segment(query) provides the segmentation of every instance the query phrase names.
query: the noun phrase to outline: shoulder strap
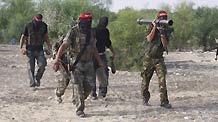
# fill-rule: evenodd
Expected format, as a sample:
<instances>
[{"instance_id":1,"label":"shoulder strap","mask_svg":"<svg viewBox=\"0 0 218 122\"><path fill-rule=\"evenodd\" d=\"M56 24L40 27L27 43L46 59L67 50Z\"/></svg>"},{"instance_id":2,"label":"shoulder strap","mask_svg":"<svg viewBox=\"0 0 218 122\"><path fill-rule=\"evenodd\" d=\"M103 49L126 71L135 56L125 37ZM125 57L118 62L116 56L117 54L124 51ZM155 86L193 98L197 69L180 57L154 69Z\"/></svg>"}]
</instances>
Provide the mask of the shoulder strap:
<instances>
[{"instance_id":1,"label":"shoulder strap","mask_svg":"<svg viewBox=\"0 0 218 122\"><path fill-rule=\"evenodd\" d=\"M84 53L86 49L89 44L91 33L90 31L89 31L86 36L86 42L84 46L77 56L75 61L72 66L72 72L74 70L79 61L81 57Z\"/></svg>"}]
</instances>

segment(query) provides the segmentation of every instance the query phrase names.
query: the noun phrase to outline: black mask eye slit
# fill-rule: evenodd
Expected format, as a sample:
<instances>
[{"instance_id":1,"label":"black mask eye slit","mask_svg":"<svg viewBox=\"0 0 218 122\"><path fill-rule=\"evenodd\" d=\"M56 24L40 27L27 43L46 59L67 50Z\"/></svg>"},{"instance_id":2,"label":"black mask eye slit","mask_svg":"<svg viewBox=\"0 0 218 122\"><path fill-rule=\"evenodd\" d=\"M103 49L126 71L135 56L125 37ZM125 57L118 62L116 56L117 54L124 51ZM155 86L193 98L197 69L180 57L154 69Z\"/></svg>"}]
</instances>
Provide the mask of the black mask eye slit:
<instances>
[{"instance_id":1,"label":"black mask eye slit","mask_svg":"<svg viewBox=\"0 0 218 122\"><path fill-rule=\"evenodd\" d=\"M80 19L79 22L80 25L90 25L92 21L91 19Z\"/></svg>"},{"instance_id":2,"label":"black mask eye slit","mask_svg":"<svg viewBox=\"0 0 218 122\"><path fill-rule=\"evenodd\" d=\"M163 20L167 20L167 16L160 16L162 17L158 17L158 19Z\"/></svg>"},{"instance_id":3,"label":"black mask eye slit","mask_svg":"<svg viewBox=\"0 0 218 122\"><path fill-rule=\"evenodd\" d=\"M91 28L92 19L88 18L84 18L86 19L80 19L78 25L79 23L79 27L83 33L84 33L88 32Z\"/></svg>"}]
</instances>

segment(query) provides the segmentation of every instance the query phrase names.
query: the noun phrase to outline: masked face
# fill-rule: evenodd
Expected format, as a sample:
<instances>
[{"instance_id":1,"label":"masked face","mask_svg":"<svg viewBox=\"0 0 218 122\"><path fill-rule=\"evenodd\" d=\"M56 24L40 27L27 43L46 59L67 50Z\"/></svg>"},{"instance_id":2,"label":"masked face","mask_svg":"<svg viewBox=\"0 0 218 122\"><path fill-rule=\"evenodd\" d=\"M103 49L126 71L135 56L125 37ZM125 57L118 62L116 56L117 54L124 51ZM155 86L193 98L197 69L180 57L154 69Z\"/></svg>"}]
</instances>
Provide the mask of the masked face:
<instances>
[{"instance_id":1,"label":"masked face","mask_svg":"<svg viewBox=\"0 0 218 122\"><path fill-rule=\"evenodd\" d=\"M162 16L157 18L160 20L167 20L167 16Z\"/></svg>"},{"instance_id":2,"label":"masked face","mask_svg":"<svg viewBox=\"0 0 218 122\"><path fill-rule=\"evenodd\" d=\"M80 19L79 22L79 27L82 33L87 33L91 28L92 19L86 19L88 18L84 19Z\"/></svg>"},{"instance_id":3,"label":"masked face","mask_svg":"<svg viewBox=\"0 0 218 122\"><path fill-rule=\"evenodd\" d=\"M105 17L101 17L99 21L99 25L105 27L108 25L108 17L104 16Z\"/></svg>"},{"instance_id":4,"label":"masked face","mask_svg":"<svg viewBox=\"0 0 218 122\"><path fill-rule=\"evenodd\" d=\"M33 20L34 29L37 30L39 29L41 21L37 21Z\"/></svg>"},{"instance_id":5,"label":"masked face","mask_svg":"<svg viewBox=\"0 0 218 122\"><path fill-rule=\"evenodd\" d=\"M37 14L37 15L33 17L33 24L35 29L38 30L39 27L41 22L42 22L42 18L43 18L41 14Z\"/></svg>"}]
</instances>

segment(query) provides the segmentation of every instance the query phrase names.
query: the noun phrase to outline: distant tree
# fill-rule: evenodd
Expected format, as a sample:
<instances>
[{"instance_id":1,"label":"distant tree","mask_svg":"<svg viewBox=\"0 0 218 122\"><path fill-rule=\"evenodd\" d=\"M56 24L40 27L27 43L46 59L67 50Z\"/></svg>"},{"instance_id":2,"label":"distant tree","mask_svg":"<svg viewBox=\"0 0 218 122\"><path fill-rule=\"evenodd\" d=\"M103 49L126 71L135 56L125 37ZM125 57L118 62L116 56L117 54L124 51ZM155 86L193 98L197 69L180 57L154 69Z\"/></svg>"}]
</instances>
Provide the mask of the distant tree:
<instances>
[{"instance_id":1,"label":"distant tree","mask_svg":"<svg viewBox=\"0 0 218 122\"><path fill-rule=\"evenodd\" d=\"M1 15L0 20L0 25L1 29L0 30L1 32L0 37L0 41L4 43L5 43L9 40L15 38L13 39L19 40L20 37L24 27L27 21L31 20L32 17L35 12L34 4L35 3L30 0L4 0L4 6L1 7L0 11Z\"/></svg>"},{"instance_id":2,"label":"distant tree","mask_svg":"<svg viewBox=\"0 0 218 122\"><path fill-rule=\"evenodd\" d=\"M193 8L194 3L187 3L186 1L182 1L179 5L176 6L175 11L172 15L172 18L174 22L173 26L174 28L174 37L170 42L170 46L174 49L178 49L180 50L189 48L193 46L194 44L191 39L194 34L194 26L195 22L194 17L195 12Z\"/></svg>"},{"instance_id":3,"label":"distant tree","mask_svg":"<svg viewBox=\"0 0 218 122\"><path fill-rule=\"evenodd\" d=\"M113 41L114 47L117 53L117 62L118 68L125 70L133 70L137 69L138 63L137 61L143 59L140 59L139 52L141 51L145 36L146 25L138 25L136 21L139 18L154 18L149 15L154 16L154 14L151 14L150 11L145 10L141 11L138 11L131 8L127 8L118 12L116 21L113 21L109 26L111 33L111 40Z\"/></svg>"},{"instance_id":4,"label":"distant tree","mask_svg":"<svg viewBox=\"0 0 218 122\"><path fill-rule=\"evenodd\" d=\"M199 43L199 45L203 47L203 51L205 51L209 50L214 47L215 43L214 39L218 37L218 21L216 21L218 16L218 9L216 8L201 7L197 8L195 16L194 15L195 21L195 36L198 37Z\"/></svg>"},{"instance_id":5,"label":"distant tree","mask_svg":"<svg viewBox=\"0 0 218 122\"><path fill-rule=\"evenodd\" d=\"M77 1L79 0L47 0L45 1L41 1L38 5L38 11L44 15L44 20L49 26L49 34L51 38L57 38L59 35L66 34L72 24L75 23L78 18L78 15L83 12L91 12L93 16L93 25L96 25L100 16L104 15L107 16L111 16L109 12L105 9L98 6L93 6L90 2L89 0Z\"/></svg>"}]
</instances>

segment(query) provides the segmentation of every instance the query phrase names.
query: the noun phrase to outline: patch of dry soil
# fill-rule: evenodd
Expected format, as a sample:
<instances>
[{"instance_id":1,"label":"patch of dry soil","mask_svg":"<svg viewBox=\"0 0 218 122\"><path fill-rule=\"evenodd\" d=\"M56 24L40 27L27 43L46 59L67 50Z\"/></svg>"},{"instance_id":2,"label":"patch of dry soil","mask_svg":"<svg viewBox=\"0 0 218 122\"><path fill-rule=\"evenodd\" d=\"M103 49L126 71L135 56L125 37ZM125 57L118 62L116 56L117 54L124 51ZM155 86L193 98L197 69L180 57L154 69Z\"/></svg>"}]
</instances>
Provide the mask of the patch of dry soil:
<instances>
[{"instance_id":1,"label":"patch of dry soil","mask_svg":"<svg viewBox=\"0 0 218 122\"><path fill-rule=\"evenodd\" d=\"M59 104L56 103L54 91L57 85L55 80L54 73L51 68L51 61L48 59L48 65L42 80L41 87L34 91L29 87L29 83L27 75L27 57L19 55L18 46L0 45L0 122L218 122L218 81L218 61L214 61L215 52L209 52L203 53L195 51L196 52L169 52L169 55L166 55L166 64L168 69L167 80L169 99L173 107L172 109L164 109L159 106L159 97L158 84L156 75L153 76L150 86L151 96L150 102L151 106L143 106L140 94L141 77L139 72L118 71L116 74L110 74L110 84L108 94L106 100L99 99L94 101L90 99L86 99L86 106L85 113L88 115L84 118L80 118L75 115L75 108L71 102L72 92L72 86L70 85L63 98L63 103Z\"/></svg>"}]
</instances>

